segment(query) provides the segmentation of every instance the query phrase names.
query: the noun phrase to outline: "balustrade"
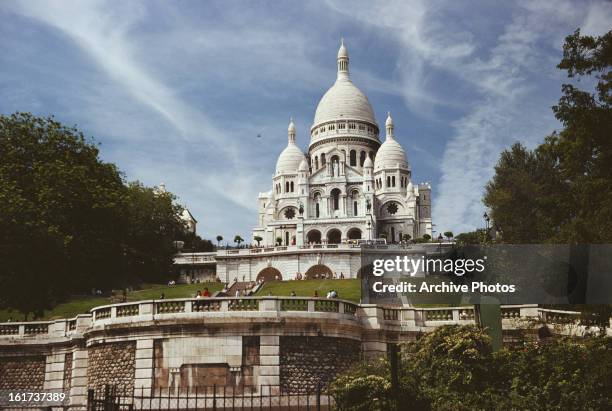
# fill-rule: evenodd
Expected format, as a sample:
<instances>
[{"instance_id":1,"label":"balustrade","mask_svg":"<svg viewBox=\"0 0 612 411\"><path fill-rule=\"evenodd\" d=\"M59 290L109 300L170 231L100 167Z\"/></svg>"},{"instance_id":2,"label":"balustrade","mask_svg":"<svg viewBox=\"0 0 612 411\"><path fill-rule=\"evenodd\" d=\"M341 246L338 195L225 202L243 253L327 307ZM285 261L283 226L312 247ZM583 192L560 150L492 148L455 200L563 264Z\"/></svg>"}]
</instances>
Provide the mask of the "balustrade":
<instances>
[{"instance_id":1,"label":"balustrade","mask_svg":"<svg viewBox=\"0 0 612 411\"><path fill-rule=\"evenodd\" d=\"M118 306L116 310L116 317L134 316L139 314L139 304L132 304L130 305L126 305Z\"/></svg>"},{"instance_id":2,"label":"balustrade","mask_svg":"<svg viewBox=\"0 0 612 411\"><path fill-rule=\"evenodd\" d=\"M281 302L281 311L308 311L308 300L304 299L282 299Z\"/></svg>"}]
</instances>

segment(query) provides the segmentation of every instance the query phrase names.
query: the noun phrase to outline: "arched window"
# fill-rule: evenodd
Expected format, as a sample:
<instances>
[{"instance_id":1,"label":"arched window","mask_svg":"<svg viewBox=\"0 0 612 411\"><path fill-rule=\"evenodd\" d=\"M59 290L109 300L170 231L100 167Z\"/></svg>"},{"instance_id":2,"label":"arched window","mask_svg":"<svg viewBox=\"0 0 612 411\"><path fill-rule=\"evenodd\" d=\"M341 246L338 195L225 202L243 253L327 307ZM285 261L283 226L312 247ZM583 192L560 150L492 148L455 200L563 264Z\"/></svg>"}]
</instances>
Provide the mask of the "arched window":
<instances>
[{"instance_id":1,"label":"arched window","mask_svg":"<svg viewBox=\"0 0 612 411\"><path fill-rule=\"evenodd\" d=\"M293 180L290 184L290 188L291 190L289 191L294 192L294 184Z\"/></svg>"},{"instance_id":2,"label":"arched window","mask_svg":"<svg viewBox=\"0 0 612 411\"><path fill-rule=\"evenodd\" d=\"M318 218L320 217L320 207L318 201L315 205L316 214L315 217Z\"/></svg>"},{"instance_id":3,"label":"arched window","mask_svg":"<svg viewBox=\"0 0 612 411\"><path fill-rule=\"evenodd\" d=\"M365 151L361 151L360 158L360 166L363 167L366 157L366 153Z\"/></svg>"},{"instance_id":4,"label":"arched window","mask_svg":"<svg viewBox=\"0 0 612 411\"><path fill-rule=\"evenodd\" d=\"M370 159L373 161L374 161L374 152L372 151L370 151L369 154Z\"/></svg>"},{"instance_id":5,"label":"arched window","mask_svg":"<svg viewBox=\"0 0 612 411\"><path fill-rule=\"evenodd\" d=\"M355 150L351 150L350 153L350 165L352 166L356 166L356 152Z\"/></svg>"},{"instance_id":6,"label":"arched window","mask_svg":"<svg viewBox=\"0 0 612 411\"><path fill-rule=\"evenodd\" d=\"M387 176L387 187L390 187L391 185L391 177L389 176Z\"/></svg>"},{"instance_id":7,"label":"arched window","mask_svg":"<svg viewBox=\"0 0 612 411\"><path fill-rule=\"evenodd\" d=\"M326 164L326 158L325 153L322 153L321 156L321 166L325 166Z\"/></svg>"},{"instance_id":8,"label":"arched window","mask_svg":"<svg viewBox=\"0 0 612 411\"><path fill-rule=\"evenodd\" d=\"M286 182L285 185L285 192L289 192L289 182Z\"/></svg>"},{"instance_id":9,"label":"arched window","mask_svg":"<svg viewBox=\"0 0 612 411\"><path fill-rule=\"evenodd\" d=\"M395 176L392 176L392 187L395 187L396 185L396 181Z\"/></svg>"},{"instance_id":10,"label":"arched window","mask_svg":"<svg viewBox=\"0 0 612 411\"><path fill-rule=\"evenodd\" d=\"M319 160L317 155L315 158L315 170L318 170L319 168Z\"/></svg>"},{"instance_id":11,"label":"arched window","mask_svg":"<svg viewBox=\"0 0 612 411\"><path fill-rule=\"evenodd\" d=\"M339 204L340 190L336 188L332 190L331 194L332 202L332 206L333 210L339 210Z\"/></svg>"},{"instance_id":12,"label":"arched window","mask_svg":"<svg viewBox=\"0 0 612 411\"><path fill-rule=\"evenodd\" d=\"M353 212L354 216L357 216L358 214L358 205L357 201L354 201L353 204Z\"/></svg>"}]
</instances>

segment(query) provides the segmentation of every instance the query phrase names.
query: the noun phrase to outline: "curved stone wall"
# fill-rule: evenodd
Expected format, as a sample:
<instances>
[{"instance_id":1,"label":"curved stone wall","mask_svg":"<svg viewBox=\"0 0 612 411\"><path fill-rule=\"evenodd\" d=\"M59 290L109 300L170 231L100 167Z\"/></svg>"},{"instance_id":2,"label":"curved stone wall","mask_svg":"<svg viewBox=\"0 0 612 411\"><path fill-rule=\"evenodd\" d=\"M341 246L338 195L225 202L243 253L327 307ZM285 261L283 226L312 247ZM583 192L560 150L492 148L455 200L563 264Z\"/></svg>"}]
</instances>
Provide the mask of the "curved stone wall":
<instances>
[{"instance_id":1,"label":"curved stone wall","mask_svg":"<svg viewBox=\"0 0 612 411\"><path fill-rule=\"evenodd\" d=\"M313 393L318 386L325 387L333 380L335 376L345 371L359 360L361 351L361 342L349 339L328 337L311 337L289 336L280 338L280 385L283 392L296 393Z\"/></svg>"},{"instance_id":2,"label":"curved stone wall","mask_svg":"<svg viewBox=\"0 0 612 411\"><path fill-rule=\"evenodd\" d=\"M172 395L199 387L213 385L255 396L273 392L303 393L316 388L318 384L327 385L334 377L360 358L369 358L385 355L388 344L414 340L416 336L447 324L474 324L473 307L418 308L412 307L386 307L334 299L289 297L244 297L234 298L179 299L134 302L97 307L89 314L70 319L40 322L0 324L0 389L30 389L68 392L71 407L81 408L86 404L88 388L100 389L106 384L116 385L121 392L139 395ZM537 339L537 329L544 323L559 320L565 328L551 327L552 333L578 333L587 331L572 323L580 313L541 309L534 305L502 306L502 323L506 340L515 333L529 333Z\"/></svg>"}]
</instances>

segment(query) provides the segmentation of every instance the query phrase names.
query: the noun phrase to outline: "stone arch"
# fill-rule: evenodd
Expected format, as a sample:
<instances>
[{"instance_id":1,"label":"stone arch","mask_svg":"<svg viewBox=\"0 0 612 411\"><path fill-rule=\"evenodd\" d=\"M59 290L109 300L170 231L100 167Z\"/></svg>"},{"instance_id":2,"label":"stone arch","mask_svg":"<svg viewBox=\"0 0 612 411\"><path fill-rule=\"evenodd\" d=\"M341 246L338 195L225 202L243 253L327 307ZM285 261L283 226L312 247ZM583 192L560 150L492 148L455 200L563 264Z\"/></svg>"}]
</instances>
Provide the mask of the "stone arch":
<instances>
[{"instance_id":1,"label":"stone arch","mask_svg":"<svg viewBox=\"0 0 612 411\"><path fill-rule=\"evenodd\" d=\"M305 279L326 278L330 279L333 278L333 273L331 269L327 266L322 264L318 264L311 267L306 271L305 275Z\"/></svg>"},{"instance_id":2,"label":"stone arch","mask_svg":"<svg viewBox=\"0 0 612 411\"><path fill-rule=\"evenodd\" d=\"M322 235L320 231L316 229L313 229L307 232L307 241L309 244L312 243L320 244L321 243Z\"/></svg>"},{"instance_id":3,"label":"stone arch","mask_svg":"<svg viewBox=\"0 0 612 411\"><path fill-rule=\"evenodd\" d=\"M362 230L356 227L352 227L354 228L350 228L347 232L347 238L350 240L354 240L361 239L362 237Z\"/></svg>"},{"instance_id":4,"label":"stone arch","mask_svg":"<svg viewBox=\"0 0 612 411\"><path fill-rule=\"evenodd\" d=\"M336 228L333 228L328 231L326 236L328 244L340 244L341 242L342 234L340 230Z\"/></svg>"},{"instance_id":5,"label":"stone arch","mask_svg":"<svg viewBox=\"0 0 612 411\"><path fill-rule=\"evenodd\" d=\"M272 281L282 280L282 276L281 272L277 269L273 267L267 267L262 270L259 273L256 278L257 281L269 282Z\"/></svg>"}]
</instances>

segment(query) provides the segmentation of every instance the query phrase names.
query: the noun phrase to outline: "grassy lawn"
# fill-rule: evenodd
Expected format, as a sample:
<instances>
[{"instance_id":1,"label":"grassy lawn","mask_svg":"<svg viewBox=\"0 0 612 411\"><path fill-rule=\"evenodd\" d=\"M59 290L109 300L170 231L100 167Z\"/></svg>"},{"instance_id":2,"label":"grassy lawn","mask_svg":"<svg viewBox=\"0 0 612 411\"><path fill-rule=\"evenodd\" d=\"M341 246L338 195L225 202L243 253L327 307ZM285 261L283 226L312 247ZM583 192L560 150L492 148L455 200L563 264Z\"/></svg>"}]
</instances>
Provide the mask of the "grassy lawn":
<instances>
[{"instance_id":1,"label":"grassy lawn","mask_svg":"<svg viewBox=\"0 0 612 411\"><path fill-rule=\"evenodd\" d=\"M320 297L325 297L328 291L335 289L340 298L352 301L359 303L361 296L361 284L359 279L333 279L331 280L303 280L281 281L276 281L264 284L257 294L257 296L266 296L270 294L276 296L289 296L293 290L299 296L310 297L314 296L315 289Z\"/></svg>"},{"instance_id":2,"label":"grassy lawn","mask_svg":"<svg viewBox=\"0 0 612 411\"><path fill-rule=\"evenodd\" d=\"M133 301L158 299L163 292L166 299L173 298L184 298L193 297L198 290L202 290L207 286L211 294L222 289L222 283L200 283L196 284L183 284L172 286L147 284L144 289L131 292L128 292L127 297L128 301ZM78 314L87 313L93 308L97 306L106 305L111 303L110 299L106 297L100 297L92 296L90 297L76 297L69 301L59 304L50 310L46 310L41 320L45 320L65 318L72 318ZM0 310L0 322L7 321L11 316L15 322L24 320L24 315L18 312L6 310Z\"/></svg>"}]
</instances>

